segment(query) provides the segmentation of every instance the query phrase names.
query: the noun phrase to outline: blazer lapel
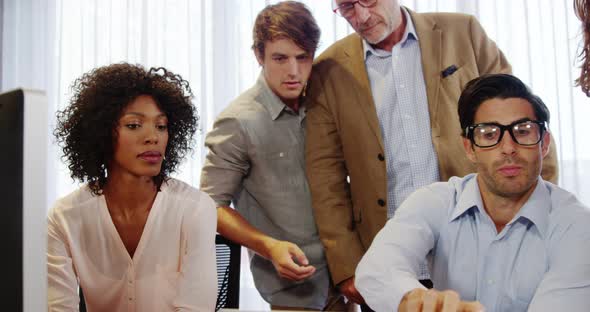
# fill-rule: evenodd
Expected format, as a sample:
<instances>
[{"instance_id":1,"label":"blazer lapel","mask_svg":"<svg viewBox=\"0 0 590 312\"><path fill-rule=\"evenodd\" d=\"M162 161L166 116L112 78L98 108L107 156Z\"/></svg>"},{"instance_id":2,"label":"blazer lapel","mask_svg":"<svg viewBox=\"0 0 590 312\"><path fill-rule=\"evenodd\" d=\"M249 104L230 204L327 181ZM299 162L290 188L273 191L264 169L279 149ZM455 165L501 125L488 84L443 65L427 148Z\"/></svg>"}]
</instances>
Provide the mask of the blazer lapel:
<instances>
[{"instance_id":1,"label":"blazer lapel","mask_svg":"<svg viewBox=\"0 0 590 312\"><path fill-rule=\"evenodd\" d=\"M348 58L348 62L352 72L355 76L360 87L357 93L357 102L364 114L370 127L378 139L379 145L383 151L384 147L381 131L371 90L363 54L363 47L361 37L354 33L354 40L351 40L351 44L347 45L344 51L345 54Z\"/></svg>"},{"instance_id":2,"label":"blazer lapel","mask_svg":"<svg viewBox=\"0 0 590 312\"><path fill-rule=\"evenodd\" d=\"M432 132L433 136L439 136L439 128L437 114L438 108L439 90L441 81L442 47L442 32L437 26L434 20L430 18L412 11L408 10L414 23L418 35L422 62L423 75L425 81L429 110Z\"/></svg>"}]
</instances>

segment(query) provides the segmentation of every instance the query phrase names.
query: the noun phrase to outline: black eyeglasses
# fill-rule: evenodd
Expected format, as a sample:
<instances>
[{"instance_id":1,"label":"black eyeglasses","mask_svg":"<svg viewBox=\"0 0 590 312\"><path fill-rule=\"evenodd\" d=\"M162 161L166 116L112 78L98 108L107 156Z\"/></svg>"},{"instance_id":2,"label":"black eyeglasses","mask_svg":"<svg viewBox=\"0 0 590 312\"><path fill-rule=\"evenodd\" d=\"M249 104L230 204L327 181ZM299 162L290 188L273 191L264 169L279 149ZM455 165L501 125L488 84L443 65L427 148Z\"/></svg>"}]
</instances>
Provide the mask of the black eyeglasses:
<instances>
[{"instance_id":1,"label":"black eyeglasses","mask_svg":"<svg viewBox=\"0 0 590 312\"><path fill-rule=\"evenodd\" d=\"M345 18L350 18L355 15L354 4L358 4L365 8L373 7L377 2L377 0L368 0L346 1L339 4L338 5L337 0L332 0L332 6L333 12L334 12Z\"/></svg>"},{"instance_id":2,"label":"black eyeglasses","mask_svg":"<svg viewBox=\"0 0 590 312\"><path fill-rule=\"evenodd\" d=\"M501 141L506 130L508 131L513 141L520 145L527 146L537 145L541 140L546 129L546 124L544 121L528 120L519 120L507 125L503 125L496 123L482 123L469 126L465 128L465 134L474 145L483 148L495 146Z\"/></svg>"}]
</instances>

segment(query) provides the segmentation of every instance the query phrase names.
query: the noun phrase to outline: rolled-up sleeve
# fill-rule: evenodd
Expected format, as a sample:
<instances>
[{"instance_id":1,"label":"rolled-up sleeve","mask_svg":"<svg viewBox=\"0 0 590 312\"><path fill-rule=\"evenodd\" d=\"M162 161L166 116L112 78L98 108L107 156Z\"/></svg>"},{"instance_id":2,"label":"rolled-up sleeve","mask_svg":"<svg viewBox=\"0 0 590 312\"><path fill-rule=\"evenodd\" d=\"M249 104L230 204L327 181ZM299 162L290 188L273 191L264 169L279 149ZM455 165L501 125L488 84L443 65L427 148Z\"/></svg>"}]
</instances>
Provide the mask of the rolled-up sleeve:
<instances>
[{"instance_id":1,"label":"rolled-up sleeve","mask_svg":"<svg viewBox=\"0 0 590 312\"><path fill-rule=\"evenodd\" d=\"M442 199L429 186L415 192L400 206L394 217L387 222L385 226L379 233L357 267L355 285L369 306L376 311L396 311L403 296L409 291L416 288L424 288L419 282L420 264L424 262L427 255L435 245L439 235L440 222L446 219L447 208Z\"/></svg>"},{"instance_id":2,"label":"rolled-up sleeve","mask_svg":"<svg viewBox=\"0 0 590 312\"><path fill-rule=\"evenodd\" d=\"M207 193L211 196L218 206L228 206L234 198L234 196L241 186L242 179L248 173L250 166L248 154L248 147L247 137L240 124L240 121L233 117L220 116L214 125L213 129L206 135L205 146L209 149L201 175L200 189Z\"/></svg>"}]
</instances>

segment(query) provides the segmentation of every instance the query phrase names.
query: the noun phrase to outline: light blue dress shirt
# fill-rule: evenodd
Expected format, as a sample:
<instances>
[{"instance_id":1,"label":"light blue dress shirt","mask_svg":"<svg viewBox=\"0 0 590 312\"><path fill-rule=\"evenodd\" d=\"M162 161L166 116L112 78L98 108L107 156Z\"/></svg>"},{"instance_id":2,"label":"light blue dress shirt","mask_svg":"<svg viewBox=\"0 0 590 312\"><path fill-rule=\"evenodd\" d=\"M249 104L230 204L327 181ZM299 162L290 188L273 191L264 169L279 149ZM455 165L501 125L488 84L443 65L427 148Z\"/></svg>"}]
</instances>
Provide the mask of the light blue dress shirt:
<instances>
[{"instance_id":1,"label":"light blue dress shirt","mask_svg":"<svg viewBox=\"0 0 590 312\"><path fill-rule=\"evenodd\" d=\"M393 48L391 52L375 49L365 41L363 42L366 67L383 139L387 173L387 197L388 219L393 216L396 208L413 192L420 187L439 181L439 175L437 155L432 142L430 121L426 89L422 67L419 39L410 15L406 9L401 9L407 21L405 31L401 40Z\"/></svg>"},{"instance_id":2,"label":"light blue dress shirt","mask_svg":"<svg viewBox=\"0 0 590 312\"><path fill-rule=\"evenodd\" d=\"M394 215L395 211L410 194L420 187L439 181L438 163L432 140L427 98L421 60L421 55L417 33L407 9L401 8L407 20L405 31L400 42L395 45L391 52L375 49L363 39L366 66L384 143L384 150L387 174L387 215L388 219ZM426 264L421 265L420 279L430 279Z\"/></svg>"},{"instance_id":3,"label":"light blue dress shirt","mask_svg":"<svg viewBox=\"0 0 590 312\"><path fill-rule=\"evenodd\" d=\"M511 311L590 311L590 210L582 204L570 193L540 178L530 198L511 221L498 234L494 223L484 209L475 173L462 178L453 177L447 182L439 182L421 189L411 195L402 205L396 214L379 233L357 268L355 285L370 306L376 311L396 311L400 301L404 294L413 289L422 287L417 280L420 260L429 257L434 288L441 290L451 289L458 292L462 300L471 301L476 300L483 304L488 312Z\"/></svg>"}]
</instances>

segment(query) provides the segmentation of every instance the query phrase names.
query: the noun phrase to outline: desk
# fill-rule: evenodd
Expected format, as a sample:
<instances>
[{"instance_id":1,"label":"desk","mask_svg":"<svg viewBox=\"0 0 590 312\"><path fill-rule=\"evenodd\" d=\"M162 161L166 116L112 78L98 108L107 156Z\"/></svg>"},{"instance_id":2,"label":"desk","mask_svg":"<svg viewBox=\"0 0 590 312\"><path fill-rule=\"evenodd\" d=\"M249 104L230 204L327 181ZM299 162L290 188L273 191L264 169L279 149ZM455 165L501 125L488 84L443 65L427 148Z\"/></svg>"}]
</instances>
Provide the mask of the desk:
<instances>
[{"instance_id":1,"label":"desk","mask_svg":"<svg viewBox=\"0 0 590 312\"><path fill-rule=\"evenodd\" d=\"M271 311L270 309L264 310L249 310L231 309L224 309L226 308L219 310L219 312L267 312ZM298 311L290 310L291 311L284 310L271 310L274 312L296 312ZM301 311L299 312L303 312L305 311ZM307 312L309 312L308 310Z\"/></svg>"},{"instance_id":2,"label":"desk","mask_svg":"<svg viewBox=\"0 0 590 312\"><path fill-rule=\"evenodd\" d=\"M219 310L219 312L266 312L271 311L270 309L266 310L249 310L231 309L224 309L226 308ZM296 312L298 311L289 310L291 311L283 310L271 310L274 312ZM304 311L299 311L302 312Z\"/></svg>"},{"instance_id":3,"label":"desk","mask_svg":"<svg viewBox=\"0 0 590 312\"><path fill-rule=\"evenodd\" d=\"M231 309L224 309L226 308L219 310L219 312L267 312L271 311L270 309L266 310L249 310ZM274 312L308 312L310 311L296 310L271 310ZM356 306L354 311L357 311Z\"/></svg>"}]
</instances>

